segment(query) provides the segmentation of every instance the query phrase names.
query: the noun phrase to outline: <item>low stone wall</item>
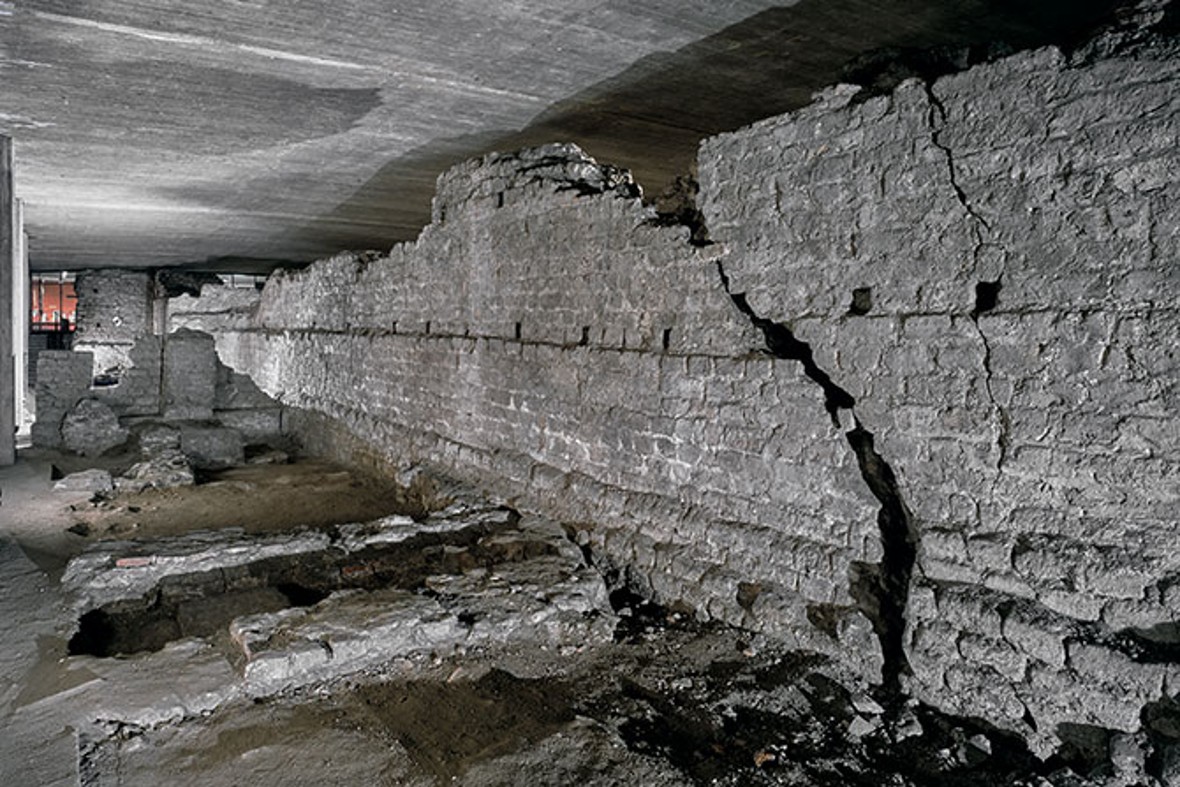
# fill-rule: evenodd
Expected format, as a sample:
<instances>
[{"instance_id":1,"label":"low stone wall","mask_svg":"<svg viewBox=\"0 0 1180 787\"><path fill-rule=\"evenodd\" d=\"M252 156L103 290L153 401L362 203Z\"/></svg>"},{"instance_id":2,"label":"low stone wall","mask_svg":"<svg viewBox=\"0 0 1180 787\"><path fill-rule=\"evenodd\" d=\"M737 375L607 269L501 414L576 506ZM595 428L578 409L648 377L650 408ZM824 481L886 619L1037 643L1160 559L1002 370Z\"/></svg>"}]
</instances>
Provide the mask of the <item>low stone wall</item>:
<instances>
[{"instance_id":1,"label":"low stone wall","mask_svg":"<svg viewBox=\"0 0 1180 787\"><path fill-rule=\"evenodd\" d=\"M184 328L192 330L215 333L230 329L248 327L262 297L258 289L206 284L200 288L200 297L185 294L167 299L167 332L171 333Z\"/></svg>"},{"instance_id":2,"label":"low stone wall","mask_svg":"<svg viewBox=\"0 0 1180 787\"><path fill-rule=\"evenodd\" d=\"M431 463L565 521L655 598L831 653L936 705L1023 733L1044 753L1074 725L1136 730L1143 707L1178 694L1180 444L1177 440L1178 252L1178 52L1174 41L1140 36L1109 39L1068 59L1055 49L1030 52L865 101L850 88L834 88L810 108L705 142L700 159L701 205L714 246L693 247L688 227L662 227L625 176L565 145L485 157L441 177L432 222L417 242L396 247L388 256L342 255L269 280L253 325L217 334L224 361L317 425L305 434L322 447L400 468Z\"/></svg>"},{"instance_id":3,"label":"low stone wall","mask_svg":"<svg viewBox=\"0 0 1180 787\"><path fill-rule=\"evenodd\" d=\"M62 438L65 421L88 420L84 412L101 413L103 421L117 420L125 426L152 421L188 424L187 429L222 434L232 429L237 443L236 455L241 455L241 444L274 442L282 437L282 407L263 393L245 376L232 371L219 362L212 335L184 329L165 336L142 335L126 354L127 362L115 384L96 385L92 375L95 362L91 351L41 351L38 361L36 419L33 425L33 444L41 448L81 449ZM118 431L109 447L119 446L127 437L126 429ZM212 428L216 422L227 429Z\"/></svg>"}]
</instances>

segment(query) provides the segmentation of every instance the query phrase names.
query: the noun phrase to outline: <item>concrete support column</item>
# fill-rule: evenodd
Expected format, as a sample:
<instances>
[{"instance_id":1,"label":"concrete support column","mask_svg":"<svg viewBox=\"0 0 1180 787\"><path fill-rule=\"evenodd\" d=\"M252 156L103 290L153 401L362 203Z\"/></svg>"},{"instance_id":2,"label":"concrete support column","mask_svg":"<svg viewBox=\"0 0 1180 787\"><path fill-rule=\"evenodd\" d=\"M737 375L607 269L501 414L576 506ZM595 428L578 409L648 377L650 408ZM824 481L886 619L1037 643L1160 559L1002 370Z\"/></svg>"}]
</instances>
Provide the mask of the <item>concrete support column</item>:
<instances>
[{"instance_id":1,"label":"concrete support column","mask_svg":"<svg viewBox=\"0 0 1180 787\"><path fill-rule=\"evenodd\" d=\"M23 201L16 199L16 228L14 238L16 249L14 255L13 321L15 413L15 420L19 434L28 435L31 418L26 418L28 391L28 352L31 304L29 260L28 255L28 237L25 231Z\"/></svg>"},{"instance_id":2,"label":"concrete support column","mask_svg":"<svg viewBox=\"0 0 1180 787\"><path fill-rule=\"evenodd\" d=\"M15 366L14 350L15 258L19 228L14 194L12 140L8 137L0 135L0 467L15 463L15 409L16 399L14 374Z\"/></svg>"}]
</instances>

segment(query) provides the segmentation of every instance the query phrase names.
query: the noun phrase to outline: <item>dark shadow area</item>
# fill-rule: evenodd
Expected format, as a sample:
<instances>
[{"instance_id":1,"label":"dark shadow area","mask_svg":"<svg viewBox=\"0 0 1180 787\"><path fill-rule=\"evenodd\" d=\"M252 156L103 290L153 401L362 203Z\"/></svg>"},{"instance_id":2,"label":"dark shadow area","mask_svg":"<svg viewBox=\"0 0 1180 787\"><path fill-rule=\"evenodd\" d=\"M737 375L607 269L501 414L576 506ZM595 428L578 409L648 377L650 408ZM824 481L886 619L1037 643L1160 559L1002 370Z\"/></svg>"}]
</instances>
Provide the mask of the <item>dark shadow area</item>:
<instances>
[{"instance_id":1,"label":"dark shadow area","mask_svg":"<svg viewBox=\"0 0 1180 787\"><path fill-rule=\"evenodd\" d=\"M551 106L523 129L494 131L434 140L387 164L337 208L304 228L300 239L324 254L340 248L384 248L395 242L413 239L430 218L430 202L438 175L457 162L495 150L506 151L556 141L574 141L600 161L630 169L652 198L678 175L695 171L697 148L701 139L807 105L815 92L834 83L852 80L885 91L909 75L930 78L1009 51L1049 44L1071 47L1089 35L1119 4L1111 0L1056 0L1026 4L1011 0L886 0L805 0L797 5L770 9L675 51L645 56L623 72Z\"/></svg>"}]
</instances>

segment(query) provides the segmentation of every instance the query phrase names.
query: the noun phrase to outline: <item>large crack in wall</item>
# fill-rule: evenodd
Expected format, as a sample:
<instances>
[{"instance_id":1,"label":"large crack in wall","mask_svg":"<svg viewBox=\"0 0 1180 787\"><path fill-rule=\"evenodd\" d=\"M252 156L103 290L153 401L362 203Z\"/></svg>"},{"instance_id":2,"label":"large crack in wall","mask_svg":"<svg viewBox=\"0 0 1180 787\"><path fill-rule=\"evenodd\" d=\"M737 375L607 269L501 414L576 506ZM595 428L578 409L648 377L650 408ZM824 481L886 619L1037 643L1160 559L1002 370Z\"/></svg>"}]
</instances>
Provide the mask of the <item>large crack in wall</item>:
<instances>
[{"instance_id":1,"label":"large crack in wall","mask_svg":"<svg viewBox=\"0 0 1180 787\"><path fill-rule=\"evenodd\" d=\"M1174 140L1180 113L1173 90L1180 47L1173 28L1106 35L1074 54L1046 47L936 79L903 81L891 94L857 100L855 87L834 88L807 110L703 143L700 172L702 204L711 231L733 250L724 261L734 289L757 294L758 320L787 320L835 359L858 400L857 412L902 478L922 533L908 598L906 652L914 677L906 686L918 700L980 716L1027 737L1042 756L1057 748L1076 724L1131 733L1144 728L1144 708L1175 692L1175 599L1160 582L1175 575L1175 487L1162 474L1175 472L1176 452L1161 448L1157 417L1176 408L1173 359L1155 349L1161 332L1174 334L1178 317L1160 306L1175 301L1176 281L1163 254L1175 255L1176 184ZM878 490L889 500L888 479L878 476ZM905 538L886 553L905 553ZM850 289L854 307L840 314ZM1134 454L1140 438L1152 446Z\"/></svg>"},{"instance_id":2,"label":"large crack in wall","mask_svg":"<svg viewBox=\"0 0 1180 787\"><path fill-rule=\"evenodd\" d=\"M800 362L806 376L822 389L825 408L835 428L842 428L840 414L843 409L852 414L854 428L845 432L845 438L855 455L861 476L880 506L877 519L883 553L881 562L875 566L863 563L854 564L853 576L849 577L851 593L863 613L872 623L882 651L882 686L892 694L901 693L901 678L910 671L904 647L909 586L915 563L919 533L902 495L893 468L874 448L874 436L855 415L856 399L816 363L811 345L797 338L789 326L758 315L750 305L745 293L732 291L723 263L718 259L717 268L722 287L738 309L763 334L768 352L778 358Z\"/></svg>"}]
</instances>

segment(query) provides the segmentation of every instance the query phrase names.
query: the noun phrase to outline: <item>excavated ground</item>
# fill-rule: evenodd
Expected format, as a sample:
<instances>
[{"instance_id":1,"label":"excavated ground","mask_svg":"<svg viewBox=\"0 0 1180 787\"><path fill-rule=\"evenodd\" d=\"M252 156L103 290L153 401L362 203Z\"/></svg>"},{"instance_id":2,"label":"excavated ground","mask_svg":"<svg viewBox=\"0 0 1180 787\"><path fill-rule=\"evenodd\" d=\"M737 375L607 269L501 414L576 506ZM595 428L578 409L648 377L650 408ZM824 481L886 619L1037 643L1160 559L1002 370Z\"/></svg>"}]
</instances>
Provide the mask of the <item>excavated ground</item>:
<instances>
[{"instance_id":1,"label":"excavated ground","mask_svg":"<svg viewBox=\"0 0 1180 787\"><path fill-rule=\"evenodd\" d=\"M412 494L333 466L306 461L229 470L194 488L97 499L50 493L35 520L13 520L34 510L28 494L49 472L49 460L3 473L5 531L49 562L75 557L61 583L32 569L5 578L13 636L37 642L27 662L0 663L0 724L12 745L0 745L0 764L38 784L118 785L347 784L425 785L1094 785L1119 783L1106 754L1072 750L1042 764L1011 736L862 685L817 654L789 652L750 632L697 622L607 586L557 526L492 504L457 503L422 486ZM23 559L5 550L1 568L8 572ZM56 766L62 781L32 775ZM44 522L64 540L47 539ZM22 601L22 581L35 586ZM290 521L310 525L290 533Z\"/></svg>"},{"instance_id":2,"label":"excavated ground","mask_svg":"<svg viewBox=\"0 0 1180 787\"><path fill-rule=\"evenodd\" d=\"M153 489L103 498L89 493L55 491L52 484L58 477L95 467L121 472L133 459L126 457L85 458L41 449L22 450L19 464L4 473L0 511L0 529L13 537L40 566L55 574L70 559L95 540L119 538L147 539L201 530L240 528L249 533L281 532L293 526L324 527L347 522L366 521L394 513L419 515L425 512L424 497L387 480L355 471L332 463L309 458L250 465L202 474L196 486Z\"/></svg>"},{"instance_id":3,"label":"excavated ground","mask_svg":"<svg viewBox=\"0 0 1180 787\"><path fill-rule=\"evenodd\" d=\"M950 719L920 705L884 709L867 693L847 688L840 673L818 655L780 651L727 627L698 626L677 616L659 613L625 620L618 642L564 658L523 648L508 654L469 653L463 660L417 661L392 670L377 670L251 703L227 706L206 717L150 730L110 726L107 739L83 743L83 784L151 785L164 778L175 785L360 783L390 785L833 785L927 785L1088 784L1061 763L1040 764L1016 741L965 720Z\"/></svg>"}]
</instances>

